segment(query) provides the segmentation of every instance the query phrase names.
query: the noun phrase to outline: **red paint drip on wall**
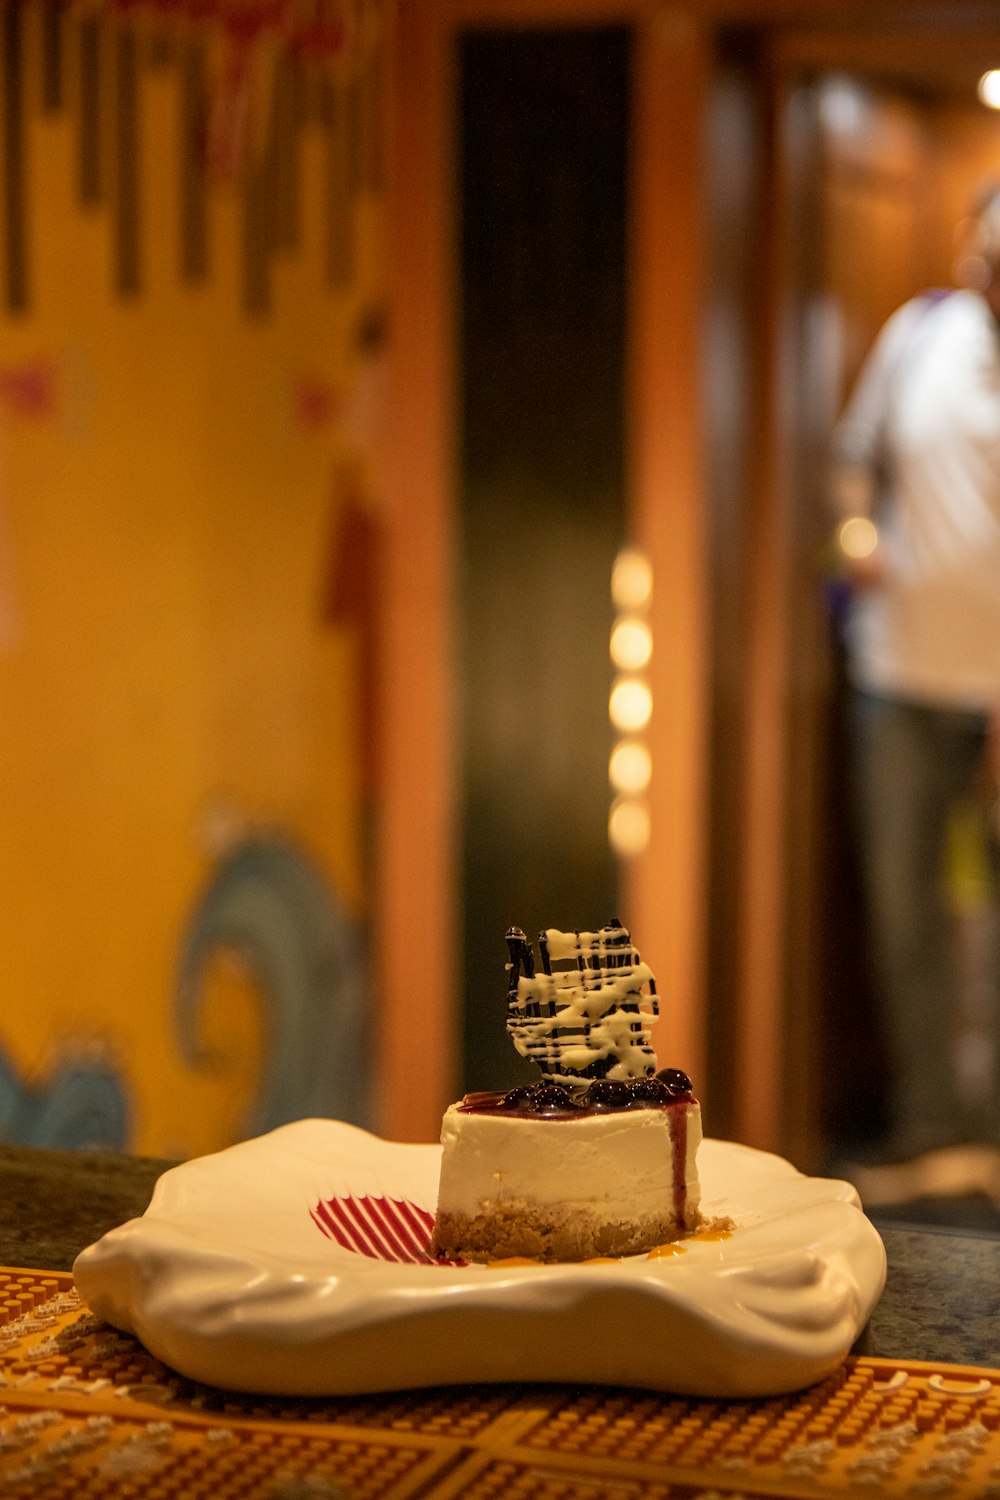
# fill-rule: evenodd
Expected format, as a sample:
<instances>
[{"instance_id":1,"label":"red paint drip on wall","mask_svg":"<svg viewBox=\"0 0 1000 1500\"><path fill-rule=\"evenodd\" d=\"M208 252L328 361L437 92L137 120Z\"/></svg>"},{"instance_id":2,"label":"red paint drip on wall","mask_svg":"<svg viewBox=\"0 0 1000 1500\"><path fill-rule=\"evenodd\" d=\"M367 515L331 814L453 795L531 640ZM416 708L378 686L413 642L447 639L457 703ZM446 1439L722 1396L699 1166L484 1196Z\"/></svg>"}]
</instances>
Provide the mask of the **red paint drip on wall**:
<instances>
[{"instance_id":1,"label":"red paint drip on wall","mask_svg":"<svg viewBox=\"0 0 1000 1500\"><path fill-rule=\"evenodd\" d=\"M44 420L53 417L57 409L57 376L54 364L50 360L40 359L4 367L0 365L0 406L12 415L32 420Z\"/></svg>"}]
</instances>

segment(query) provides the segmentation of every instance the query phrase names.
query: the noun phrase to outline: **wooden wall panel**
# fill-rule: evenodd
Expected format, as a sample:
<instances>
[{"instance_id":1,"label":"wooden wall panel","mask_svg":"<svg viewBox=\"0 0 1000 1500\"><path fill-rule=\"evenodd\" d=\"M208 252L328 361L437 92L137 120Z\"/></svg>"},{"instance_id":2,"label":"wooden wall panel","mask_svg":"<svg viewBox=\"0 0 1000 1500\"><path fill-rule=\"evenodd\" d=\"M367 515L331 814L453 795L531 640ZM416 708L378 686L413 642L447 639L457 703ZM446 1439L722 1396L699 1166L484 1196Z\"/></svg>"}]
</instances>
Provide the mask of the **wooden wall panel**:
<instances>
[{"instance_id":1,"label":"wooden wall panel","mask_svg":"<svg viewBox=\"0 0 1000 1500\"><path fill-rule=\"evenodd\" d=\"M389 540L382 642L386 712L383 817L376 916L383 1006L380 1033L382 1072L378 1115L383 1131L393 1139L432 1140L439 1136L441 1113L455 1086L457 896L455 870L453 599L454 314L453 57L448 30L436 5L399 9L392 73L392 157L391 288L393 315Z\"/></svg>"},{"instance_id":2,"label":"wooden wall panel","mask_svg":"<svg viewBox=\"0 0 1000 1500\"><path fill-rule=\"evenodd\" d=\"M654 590L650 617L655 647L648 675L655 708L647 738L655 767L650 792L652 833L649 845L625 873L625 905L631 926L666 998L653 1043L666 1059L701 1080L704 1068L705 905L707 818L706 737L708 694L707 533L703 460L702 330L706 217L703 210L704 130L710 57L707 37L693 17L667 11L636 22L630 220L627 419L629 483L626 502L635 537L653 564Z\"/></svg>"},{"instance_id":3,"label":"wooden wall panel","mask_svg":"<svg viewBox=\"0 0 1000 1500\"><path fill-rule=\"evenodd\" d=\"M330 1113L370 1124L378 1008L368 980L371 812L379 787L365 713L380 691L369 653L375 563L341 523L350 505L381 535L384 417L378 398L385 297L382 199L366 184L342 207L356 246L349 277L332 289L324 273L325 138L317 110L303 124L298 72L343 78L357 61L336 34L317 36L309 7L308 56L284 64L277 129L266 88L247 99L216 13L171 15L167 6L0 5L0 194L0 634L0 981L11 1003L0 1009L0 1127L6 1138L42 1146L100 1145L162 1155L197 1155L300 1114ZM243 317L240 218L243 162L263 147L283 192L268 201L260 267L271 316ZM353 5L368 50L383 43L383 5ZM289 37L256 56L262 83ZM344 572L355 588L340 611L329 603Z\"/></svg>"},{"instance_id":4,"label":"wooden wall panel","mask_svg":"<svg viewBox=\"0 0 1000 1500\"><path fill-rule=\"evenodd\" d=\"M705 353L706 497L709 561L709 627L711 634L711 699L706 751L709 786L707 814L705 1074L702 1089L713 1133L727 1139L736 1135L739 1101L736 1036L741 972L740 934L745 873L739 855L745 835L743 768L746 751L746 708L749 696L748 627L749 464L754 414L753 311L759 292L759 236L756 222L762 126L759 90L744 52L721 64L712 85L709 109L706 204L707 234Z\"/></svg>"}]
</instances>

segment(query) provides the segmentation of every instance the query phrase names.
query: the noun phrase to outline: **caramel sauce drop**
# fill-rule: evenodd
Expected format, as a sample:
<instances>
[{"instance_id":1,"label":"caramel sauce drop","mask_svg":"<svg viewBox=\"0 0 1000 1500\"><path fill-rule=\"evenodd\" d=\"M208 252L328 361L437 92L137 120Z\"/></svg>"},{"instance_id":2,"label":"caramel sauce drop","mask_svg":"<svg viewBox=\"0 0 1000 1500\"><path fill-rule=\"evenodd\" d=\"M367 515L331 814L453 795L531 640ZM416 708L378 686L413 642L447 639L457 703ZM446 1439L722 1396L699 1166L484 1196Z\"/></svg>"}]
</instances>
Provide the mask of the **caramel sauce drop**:
<instances>
[{"instance_id":1,"label":"caramel sauce drop","mask_svg":"<svg viewBox=\"0 0 1000 1500\"><path fill-rule=\"evenodd\" d=\"M647 1253L647 1259L658 1259L684 1254L684 1246L675 1242L671 1241L652 1247Z\"/></svg>"},{"instance_id":2,"label":"caramel sauce drop","mask_svg":"<svg viewBox=\"0 0 1000 1500\"><path fill-rule=\"evenodd\" d=\"M513 1256L489 1261L484 1263L489 1268L504 1268L520 1266L534 1266L544 1264L540 1260L524 1257Z\"/></svg>"}]
</instances>

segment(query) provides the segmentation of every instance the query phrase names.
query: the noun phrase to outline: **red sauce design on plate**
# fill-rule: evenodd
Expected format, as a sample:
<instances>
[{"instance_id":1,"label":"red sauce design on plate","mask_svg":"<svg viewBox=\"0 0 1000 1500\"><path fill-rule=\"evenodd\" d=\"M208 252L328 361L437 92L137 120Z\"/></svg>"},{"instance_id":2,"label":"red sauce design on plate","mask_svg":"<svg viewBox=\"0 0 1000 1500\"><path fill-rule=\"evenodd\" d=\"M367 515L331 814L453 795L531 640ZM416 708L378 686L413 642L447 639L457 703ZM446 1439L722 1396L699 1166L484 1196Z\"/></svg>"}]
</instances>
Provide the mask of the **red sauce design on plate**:
<instances>
[{"instance_id":1,"label":"red sauce design on plate","mask_svg":"<svg viewBox=\"0 0 1000 1500\"><path fill-rule=\"evenodd\" d=\"M434 1218L429 1211L409 1201L367 1196L336 1197L319 1201L309 1214L322 1233L346 1250L386 1262L439 1265L464 1264L460 1261L443 1261L429 1252L429 1246Z\"/></svg>"}]
</instances>

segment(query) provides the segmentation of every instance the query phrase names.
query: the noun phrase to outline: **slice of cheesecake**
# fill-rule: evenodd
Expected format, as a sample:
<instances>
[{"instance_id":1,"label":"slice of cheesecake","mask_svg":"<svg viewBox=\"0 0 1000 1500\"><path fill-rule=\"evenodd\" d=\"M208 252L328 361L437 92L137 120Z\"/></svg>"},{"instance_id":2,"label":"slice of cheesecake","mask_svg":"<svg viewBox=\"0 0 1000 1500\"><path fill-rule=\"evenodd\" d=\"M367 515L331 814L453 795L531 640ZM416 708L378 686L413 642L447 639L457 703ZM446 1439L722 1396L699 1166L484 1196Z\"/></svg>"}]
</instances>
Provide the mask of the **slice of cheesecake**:
<instances>
[{"instance_id":1,"label":"slice of cheesecake","mask_svg":"<svg viewBox=\"0 0 1000 1500\"><path fill-rule=\"evenodd\" d=\"M544 1083L497 1094L470 1095L446 1111L442 1129L443 1152L433 1250L450 1258L477 1261L522 1257L546 1261L576 1261L641 1253L697 1228L699 1191L695 1157L701 1137L700 1108L683 1073L666 1069L664 1074L627 1083L601 1080L577 1090Z\"/></svg>"}]
</instances>

